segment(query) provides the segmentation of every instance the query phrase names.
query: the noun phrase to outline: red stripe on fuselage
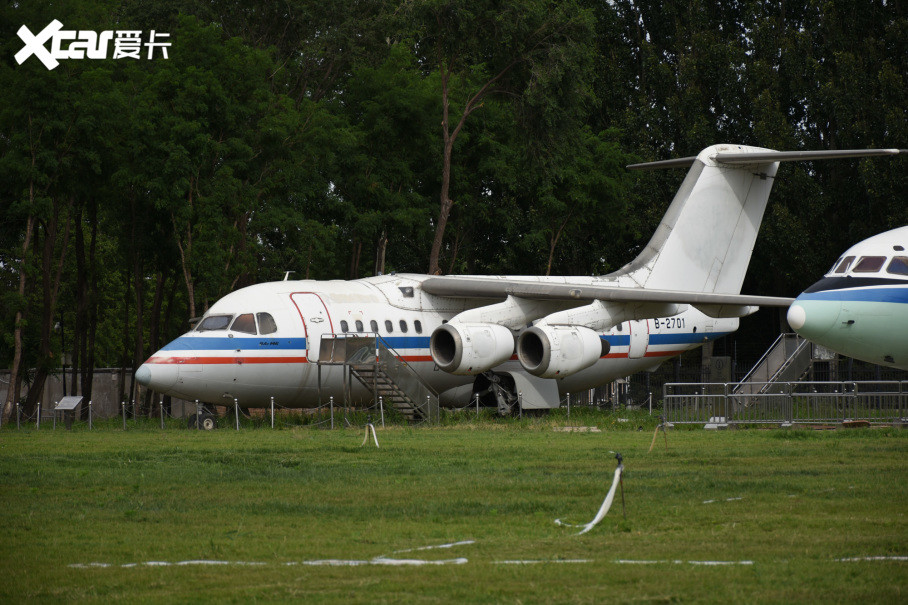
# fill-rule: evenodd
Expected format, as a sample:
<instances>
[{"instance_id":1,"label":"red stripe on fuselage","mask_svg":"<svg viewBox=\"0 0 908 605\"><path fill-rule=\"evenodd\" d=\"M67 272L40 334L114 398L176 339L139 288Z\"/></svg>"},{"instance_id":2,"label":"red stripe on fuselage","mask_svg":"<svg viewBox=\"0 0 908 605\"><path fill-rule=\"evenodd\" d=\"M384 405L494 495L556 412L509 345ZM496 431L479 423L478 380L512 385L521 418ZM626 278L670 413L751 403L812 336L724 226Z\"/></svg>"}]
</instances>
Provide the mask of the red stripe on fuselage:
<instances>
[{"instance_id":1,"label":"red stripe on fuselage","mask_svg":"<svg viewBox=\"0 0 908 605\"><path fill-rule=\"evenodd\" d=\"M645 353L644 357L665 357L679 355L687 351L686 350L674 351L649 351ZM600 358L601 359L607 359L628 358L628 352L622 353L610 353Z\"/></svg>"},{"instance_id":2,"label":"red stripe on fuselage","mask_svg":"<svg viewBox=\"0 0 908 605\"><path fill-rule=\"evenodd\" d=\"M194 364L198 365L249 364L268 364L291 363L308 363L307 357L153 357L148 359L145 363L156 364Z\"/></svg>"}]
</instances>

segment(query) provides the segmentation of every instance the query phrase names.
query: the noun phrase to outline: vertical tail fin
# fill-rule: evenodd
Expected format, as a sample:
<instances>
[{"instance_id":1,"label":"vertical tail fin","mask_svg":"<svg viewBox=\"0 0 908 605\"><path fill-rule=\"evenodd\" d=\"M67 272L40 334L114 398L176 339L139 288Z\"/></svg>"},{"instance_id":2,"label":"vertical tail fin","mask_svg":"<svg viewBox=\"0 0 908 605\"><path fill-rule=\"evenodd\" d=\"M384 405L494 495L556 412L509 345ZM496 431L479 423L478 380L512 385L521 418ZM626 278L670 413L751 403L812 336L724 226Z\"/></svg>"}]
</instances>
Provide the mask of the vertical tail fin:
<instances>
[{"instance_id":1,"label":"vertical tail fin","mask_svg":"<svg viewBox=\"0 0 908 605\"><path fill-rule=\"evenodd\" d=\"M646 247L636 259L616 273L632 277L642 288L735 294L740 292L779 163L766 157L772 150L736 145L717 145L705 149L695 158L669 161L665 166L692 165L661 223ZM716 158L720 154L735 154L735 163L723 163ZM747 160L744 154L759 154L759 159Z\"/></svg>"}]
</instances>

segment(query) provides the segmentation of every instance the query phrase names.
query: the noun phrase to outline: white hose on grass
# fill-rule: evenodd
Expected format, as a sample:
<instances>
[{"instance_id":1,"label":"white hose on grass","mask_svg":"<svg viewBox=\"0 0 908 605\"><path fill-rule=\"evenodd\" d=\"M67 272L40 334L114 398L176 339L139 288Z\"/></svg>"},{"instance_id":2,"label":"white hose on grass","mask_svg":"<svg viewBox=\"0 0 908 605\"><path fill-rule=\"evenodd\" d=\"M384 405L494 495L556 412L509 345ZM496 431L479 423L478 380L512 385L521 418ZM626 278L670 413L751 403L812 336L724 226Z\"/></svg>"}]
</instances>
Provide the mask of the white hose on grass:
<instances>
[{"instance_id":1,"label":"white hose on grass","mask_svg":"<svg viewBox=\"0 0 908 605\"><path fill-rule=\"evenodd\" d=\"M623 468L623 465L619 464L614 473L613 482L598 512L593 520L584 525L576 525L563 522L559 519L554 520L557 525L571 527L580 527L584 528L576 535L581 535L586 533L596 526L608 512L613 502L616 491L620 481Z\"/></svg>"}]
</instances>

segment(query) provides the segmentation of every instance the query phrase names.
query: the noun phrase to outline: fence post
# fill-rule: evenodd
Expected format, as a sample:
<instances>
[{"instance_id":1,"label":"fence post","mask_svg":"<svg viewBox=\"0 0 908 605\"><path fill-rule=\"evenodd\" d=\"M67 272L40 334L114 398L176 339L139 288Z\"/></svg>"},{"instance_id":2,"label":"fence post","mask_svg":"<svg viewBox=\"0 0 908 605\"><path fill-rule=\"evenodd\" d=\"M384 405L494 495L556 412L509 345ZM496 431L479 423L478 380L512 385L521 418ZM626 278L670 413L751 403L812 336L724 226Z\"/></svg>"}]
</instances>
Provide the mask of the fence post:
<instances>
[{"instance_id":1,"label":"fence post","mask_svg":"<svg viewBox=\"0 0 908 605\"><path fill-rule=\"evenodd\" d=\"M378 399L380 410L382 427L385 428L384 412L383 405L383 397L379 395Z\"/></svg>"},{"instance_id":2,"label":"fence post","mask_svg":"<svg viewBox=\"0 0 908 605\"><path fill-rule=\"evenodd\" d=\"M272 430L274 427L274 399L273 395L270 399L270 403L271 425Z\"/></svg>"},{"instance_id":3,"label":"fence post","mask_svg":"<svg viewBox=\"0 0 908 605\"><path fill-rule=\"evenodd\" d=\"M21 415L20 404L17 400L16 405L16 414L17 430L21 429L20 423Z\"/></svg>"},{"instance_id":4,"label":"fence post","mask_svg":"<svg viewBox=\"0 0 908 605\"><path fill-rule=\"evenodd\" d=\"M200 421L201 411L199 401L198 399L195 400L196 408L196 415L195 413L196 421L196 428L197 430L201 430L201 419Z\"/></svg>"},{"instance_id":5,"label":"fence post","mask_svg":"<svg viewBox=\"0 0 908 605\"><path fill-rule=\"evenodd\" d=\"M334 399L332 394L329 398L330 413L330 417L331 421L330 424L332 431L334 428Z\"/></svg>"},{"instance_id":6,"label":"fence post","mask_svg":"<svg viewBox=\"0 0 908 605\"><path fill-rule=\"evenodd\" d=\"M162 431L165 428L164 423L164 418L163 401L164 395L160 395L159 406L160 423Z\"/></svg>"},{"instance_id":7,"label":"fence post","mask_svg":"<svg viewBox=\"0 0 908 605\"><path fill-rule=\"evenodd\" d=\"M126 403L127 402L123 401L121 402L122 418L123 426L123 430L126 430Z\"/></svg>"},{"instance_id":8,"label":"fence post","mask_svg":"<svg viewBox=\"0 0 908 605\"><path fill-rule=\"evenodd\" d=\"M55 404L53 418L53 422L52 427L54 431L56 428L56 406L60 404L58 400Z\"/></svg>"},{"instance_id":9,"label":"fence post","mask_svg":"<svg viewBox=\"0 0 908 605\"><path fill-rule=\"evenodd\" d=\"M36 429L40 429L41 409L41 403L39 400L37 408Z\"/></svg>"},{"instance_id":10,"label":"fence post","mask_svg":"<svg viewBox=\"0 0 908 605\"><path fill-rule=\"evenodd\" d=\"M570 420L571 402L571 396L569 391L567 394L567 417L568 421Z\"/></svg>"},{"instance_id":11,"label":"fence post","mask_svg":"<svg viewBox=\"0 0 908 605\"><path fill-rule=\"evenodd\" d=\"M479 415L479 394L477 393L475 394L476 412L476 416L478 419Z\"/></svg>"},{"instance_id":12,"label":"fence post","mask_svg":"<svg viewBox=\"0 0 908 605\"><path fill-rule=\"evenodd\" d=\"M522 419L522 392L518 392L518 396L517 400L519 413L519 418Z\"/></svg>"},{"instance_id":13,"label":"fence post","mask_svg":"<svg viewBox=\"0 0 908 605\"><path fill-rule=\"evenodd\" d=\"M235 415L236 423L236 430L239 431L239 417L238 406L238 402L237 398L234 398Z\"/></svg>"},{"instance_id":14,"label":"fence post","mask_svg":"<svg viewBox=\"0 0 908 605\"><path fill-rule=\"evenodd\" d=\"M794 423L793 422L794 412L794 403L792 383L788 381L788 412L787 419L790 424Z\"/></svg>"},{"instance_id":15,"label":"fence post","mask_svg":"<svg viewBox=\"0 0 908 605\"><path fill-rule=\"evenodd\" d=\"M93 412L92 407L92 403L91 399L88 403L88 426L90 431L93 427L92 420L92 414Z\"/></svg>"},{"instance_id":16,"label":"fence post","mask_svg":"<svg viewBox=\"0 0 908 605\"><path fill-rule=\"evenodd\" d=\"M904 410L905 406L904 395L904 381L899 381L899 405L898 409L899 421L901 422L904 417Z\"/></svg>"},{"instance_id":17,"label":"fence post","mask_svg":"<svg viewBox=\"0 0 908 605\"><path fill-rule=\"evenodd\" d=\"M651 390L648 394L648 402L649 414L651 417L652 413L652 393Z\"/></svg>"}]
</instances>

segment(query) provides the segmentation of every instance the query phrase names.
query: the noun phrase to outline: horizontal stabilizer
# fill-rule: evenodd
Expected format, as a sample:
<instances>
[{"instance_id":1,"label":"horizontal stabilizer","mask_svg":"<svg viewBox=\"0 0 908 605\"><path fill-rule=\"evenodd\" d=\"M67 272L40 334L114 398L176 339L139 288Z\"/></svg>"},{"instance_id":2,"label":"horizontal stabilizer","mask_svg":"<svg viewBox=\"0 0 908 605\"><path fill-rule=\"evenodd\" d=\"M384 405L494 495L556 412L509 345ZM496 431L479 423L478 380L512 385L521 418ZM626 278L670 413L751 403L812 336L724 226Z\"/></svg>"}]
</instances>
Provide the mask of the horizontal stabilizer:
<instances>
[{"instance_id":1,"label":"horizontal stabilizer","mask_svg":"<svg viewBox=\"0 0 908 605\"><path fill-rule=\"evenodd\" d=\"M895 155L908 155L908 149L854 149L850 150L787 151L783 152L773 151L762 153L718 153L710 157L716 162L729 165L748 164L759 162L800 161L835 159ZM633 164L626 167L630 170L652 170L670 168L689 168L698 157L692 156L683 158Z\"/></svg>"}]
</instances>

